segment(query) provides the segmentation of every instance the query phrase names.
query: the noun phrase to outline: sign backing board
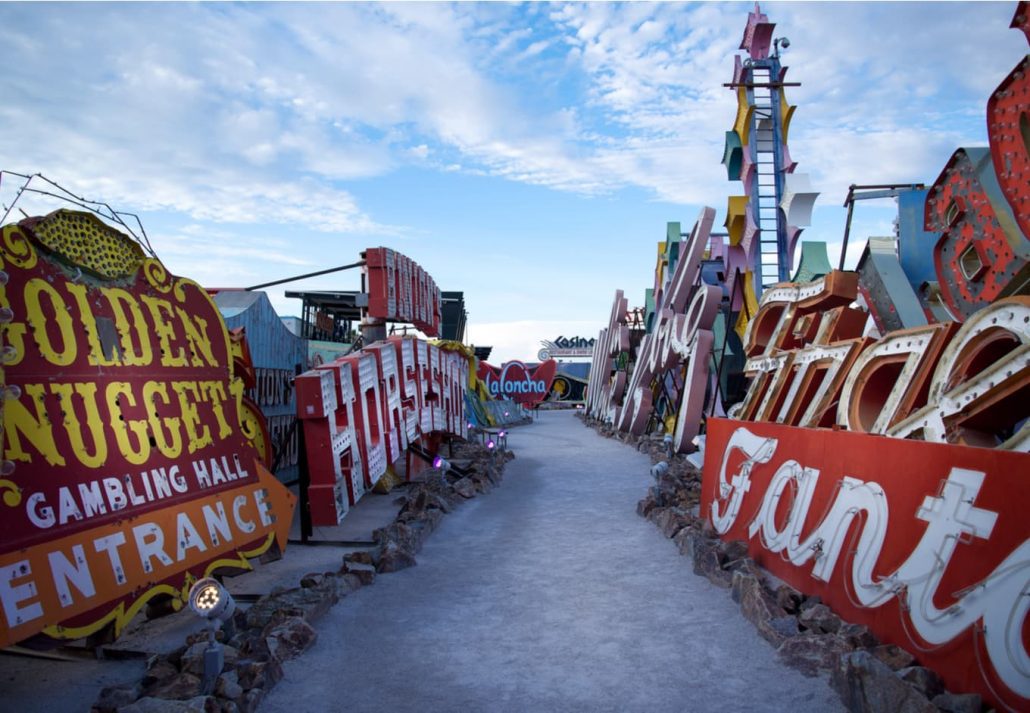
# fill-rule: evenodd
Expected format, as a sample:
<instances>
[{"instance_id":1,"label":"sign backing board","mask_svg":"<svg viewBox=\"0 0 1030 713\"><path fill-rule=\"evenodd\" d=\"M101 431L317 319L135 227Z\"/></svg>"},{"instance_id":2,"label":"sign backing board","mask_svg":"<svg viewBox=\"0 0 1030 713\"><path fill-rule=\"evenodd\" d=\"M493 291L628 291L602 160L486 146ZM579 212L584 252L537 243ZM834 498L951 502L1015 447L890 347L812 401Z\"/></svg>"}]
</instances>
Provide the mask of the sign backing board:
<instances>
[{"instance_id":1,"label":"sign backing board","mask_svg":"<svg viewBox=\"0 0 1030 713\"><path fill-rule=\"evenodd\" d=\"M221 568L249 569L248 560L285 545L294 499L267 471L254 444L264 435L259 413L245 405L243 381L234 362L245 352L232 343L220 314L207 292L193 281L170 275L158 260L147 257L135 242L86 213L61 211L2 228L0 267L5 278L0 294L3 346L3 461L0 483L0 647L40 633L59 639L80 639L111 625L116 635L151 597L168 594L181 606L192 582Z\"/></svg>"},{"instance_id":2,"label":"sign backing board","mask_svg":"<svg viewBox=\"0 0 1030 713\"><path fill-rule=\"evenodd\" d=\"M1030 501L1030 454L914 441L880 436L713 418L708 421L702 492L701 511L725 540L747 540L749 554L763 567L805 594L818 596L847 621L868 625L881 639L915 652L922 663L940 673L951 691L979 691L985 698L1021 710L1030 705L1030 631L1026 617L1030 608L1030 548L1025 514Z\"/></svg>"}]
</instances>

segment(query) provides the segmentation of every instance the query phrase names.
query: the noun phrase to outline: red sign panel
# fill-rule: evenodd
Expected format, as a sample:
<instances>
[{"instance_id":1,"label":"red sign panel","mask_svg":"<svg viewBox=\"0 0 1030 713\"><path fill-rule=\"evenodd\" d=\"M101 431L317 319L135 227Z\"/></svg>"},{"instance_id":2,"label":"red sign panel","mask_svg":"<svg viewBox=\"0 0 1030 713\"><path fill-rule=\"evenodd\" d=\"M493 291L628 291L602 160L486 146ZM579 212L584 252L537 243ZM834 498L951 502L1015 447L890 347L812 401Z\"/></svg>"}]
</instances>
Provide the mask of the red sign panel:
<instances>
[{"instance_id":1,"label":"red sign panel","mask_svg":"<svg viewBox=\"0 0 1030 713\"><path fill-rule=\"evenodd\" d=\"M367 286L369 297L368 316L378 319L411 323L428 336L438 336L442 317L442 302L441 293L435 282L419 265L406 256L388 248L381 247L365 250Z\"/></svg>"},{"instance_id":2,"label":"red sign panel","mask_svg":"<svg viewBox=\"0 0 1030 713\"><path fill-rule=\"evenodd\" d=\"M311 482L309 496L313 525L337 525L365 491L371 489L391 465L403 457L410 443L433 432L467 437L467 423L464 417L464 395L468 381L468 362L464 354L444 350L412 338L393 338L370 345L358 353L340 358L296 378L298 417L303 424Z\"/></svg>"},{"instance_id":3,"label":"red sign panel","mask_svg":"<svg viewBox=\"0 0 1030 713\"><path fill-rule=\"evenodd\" d=\"M165 594L184 600L191 582L222 566L248 568L247 559L267 551L275 542L284 547L294 500L262 466L255 445L263 439L260 412L242 398L245 385L233 361L247 358L242 344L231 342L217 307L195 282L170 276L157 260L146 258L136 243L87 214L62 211L3 228L0 250L4 284L0 296L3 342L3 458L0 511L0 647L40 632L59 638L78 639L111 624L118 632L150 597Z\"/></svg>"},{"instance_id":4,"label":"red sign panel","mask_svg":"<svg viewBox=\"0 0 1030 713\"><path fill-rule=\"evenodd\" d=\"M519 361L507 362L498 368L485 362L480 362L478 376L486 385L491 395L496 398L507 398L528 407L532 407L544 401L550 391L557 369L557 362L549 360L541 363L530 373L525 364Z\"/></svg>"},{"instance_id":5,"label":"red sign panel","mask_svg":"<svg viewBox=\"0 0 1030 713\"><path fill-rule=\"evenodd\" d=\"M1030 628L1030 544L1025 514L1030 503L1030 454L931 443L821 429L803 429L773 424L709 419L701 509L723 538L748 541L750 555L770 572L807 594L819 596L847 620L868 625L880 638L918 653L921 663L939 672L953 691L977 690L989 699L1017 710L1030 707Z\"/></svg>"}]
</instances>

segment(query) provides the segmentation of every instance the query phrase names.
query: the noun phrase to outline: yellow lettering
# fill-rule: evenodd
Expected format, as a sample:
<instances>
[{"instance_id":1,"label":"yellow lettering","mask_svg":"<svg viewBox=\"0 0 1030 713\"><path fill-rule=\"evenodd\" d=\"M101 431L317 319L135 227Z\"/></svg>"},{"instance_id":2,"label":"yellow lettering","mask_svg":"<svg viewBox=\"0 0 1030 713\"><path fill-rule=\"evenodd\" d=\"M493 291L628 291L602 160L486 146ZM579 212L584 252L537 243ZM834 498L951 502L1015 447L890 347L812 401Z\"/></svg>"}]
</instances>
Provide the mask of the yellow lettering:
<instances>
[{"instance_id":1,"label":"yellow lettering","mask_svg":"<svg viewBox=\"0 0 1030 713\"><path fill-rule=\"evenodd\" d=\"M83 465L90 468L98 468L107 461L107 441L103 432L103 423L96 400L97 385L90 383L65 384L51 384L51 390L58 398L63 416L63 424L69 437L73 452ZM88 451L83 440L83 428L75 408L74 396L77 392L85 409L85 419L93 445L92 453Z\"/></svg>"},{"instance_id":2,"label":"yellow lettering","mask_svg":"<svg viewBox=\"0 0 1030 713\"><path fill-rule=\"evenodd\" d=\"M97 331L96 319L89 305L86 286L68 282L65 286L75 299L79 310L80 321L84 328L89 348L88 364L95 366L108 366L120 364L117 353L113 353L110 358L105 354Z\"/></svg>"},{"instance_id":3,"label":"yellow lettering","mask_svg":"<svg viewBox=\"0 0 1030 713\"><path fill-rule=\"evenodd\" d=\"M149 381L143 385L143 401L147 411L151 431L154 437L157 448L163 455L169 458L176 458L182 453L182 438L180 433L181 419L169 416L161 418L158 412L158 396L166 407L171 403L168 393L166 384L161 382Z\"/></svg>"},{"instance_id":4,"label":"yellow lettering","mask_svg":"<svg viewBox=\"0 0 1030 713\"><path fill-rule=\"evenodd\" d=\"M127 365L134 366L145 366L151 364L153 357L150 342L142 312L137 302L131 293L123 289L117 288L100 288L112 307L122 347L122 362ZM126 316L126 307L131 315ZM135 341L132 333L135 332Z\"/></svg>"},{"instance_id":5,"label":"yellow lettering","mask_svg":"<svg viewBox=\"0 0 1030 713\"><path fill-rule=\"evenodd\" d=\"M27 319L40 350L41 355L50 363L57 366L67 366L73 363L76 357L76 344L71 317L68 312L68 308L60 294L45 280L33 277L25 287L25 296ZM55 324L60 335L60 350L55 346L47 329L50 323ZM44 311L40 298L44 293L50 301L50 310Z\"/></svg>"},{"instance_id":6,"label":"yellow lettering","mask_svg":"<svg viewBox=\"0 0 1030 713\"><path fill-rule=\"evenodd\" d=\"M226 401L227 397L223 383L218 381L203 381L199 385L210 401L212 405L212 410L218 423L219 428L218 435L219 439L223 440L232 434L232 429L226 420L222 404Z\"/></svg>"},{"instance_id":7,"label":"yellow lettering","mask_svg":"<svg viewBox=\"0 0 1030 713\"><path fill-rule=\"evenodd\" d=\"M167 320L175 317L172 305L164 300L146 295L142 295L141 299L148 309L154 323L154 329L159 339L161 354L161 365L167 367L181 367L188 366L184 350L182 346L175 347L174 352L170 342L175 335L171 325Z\"/></svg>"},{"instance_id":8,"label":"yellow lettering","mask_svg":"<svg viewBox=\"0 0 1030 713\"><path fill-rule=\"evenodd\" d=\"M16 353L6 363L7 366L13 366L20 363L25 353L24 346L24 336L27 330L25 323L21 322L12 322L2 326L2 335L3 342L14 348ZM0 307L11 309L11 307L6 295L6 289L0 284Z\"/></svg>"},{"instance_id":9,"label":"yellow lettering","mask_svg":"<svg viewBox=\"0 0 1030 713\"><path fill-rule=\"evenodd\" d=\"M182 308L174 307L190 346L191 366L206 366L217 367L218 365L214 357L211 343L207 336L207 321L200 317L188 315ZM200 358L201 354L204 358Z\"/></svg>"},{"instance_id":10,"label":"yellow lettering","mask_svg":"<svg viewBox=\"0 0 1030 713\"><path fill-rule=\"evenodd\" d=\"M23 387L23 394L28 394L35 406L35 417L30 413L20 399L10 399L5 402L3 409L4 434L7 442L5 457L10 460L16 460L31 463L33 457L22 448L21 435L44 457L49 466L65 466L65 460L57 451L50 422L44 404L45 386L41 384L30 384Z\"/></svg>"},{"instance_id":11,"label":"yellow lettering","mask_svg":"<svg viewBox=\"0 0 1030 713\"><path fill-rule=\"evenodd\" d=\"M131 464L138 465L145 463L150 456L150 444L147 435L147 423L143 421L128 421L122 412L122 401L126 406L133 407L137 406L131 390L131 384L124 382L111 382L106 389L106 403L111 416L111 427L116 439L120 452ZM134 447L130 438L129 430L135 435L138 446Z\"/></svg>"},{"instance_id":12,"label":"yellow lettering","mask_svg":"<svg viewBox=\"0 0 1030 713\"><path fill-rule=\"evenodd\" d=\"M183 421L188 439L188 452L191 454L213 443L209 428L205 425L200 424L196 403L201 398L197 382L173 382L172 386L178 397ZM200 433L196 428L201 425ZM192 399L187 393L191 393Z\"/></svg>"}]
</instances>

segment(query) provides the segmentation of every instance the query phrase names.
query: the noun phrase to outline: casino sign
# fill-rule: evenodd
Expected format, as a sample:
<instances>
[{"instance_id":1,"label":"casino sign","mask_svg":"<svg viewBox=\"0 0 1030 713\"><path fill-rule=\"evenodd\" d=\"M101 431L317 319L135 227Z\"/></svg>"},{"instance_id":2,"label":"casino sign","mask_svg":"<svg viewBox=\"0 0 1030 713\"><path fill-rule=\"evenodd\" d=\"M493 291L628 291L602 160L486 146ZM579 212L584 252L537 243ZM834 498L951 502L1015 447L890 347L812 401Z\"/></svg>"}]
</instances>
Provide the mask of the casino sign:
<instances>
[{"instance_id":1,"label":"casino sign","mask_svg":"<svg viewBox=\"0 0 1030 713\"><path fill-rule=\"evenodd\" d=\"M174 608L182 605L193 581L218 571L250 569L249 560L284 549L295 499L269 472L261 444L268 442L262 413L243 393L255 383L243 333L230 334L208 293L193 281L172 276L136 242L87 213L61 210L4 227L0 236L0 319L2 323L3 447L0 488L0 648L40 634L53 639L78 639L112 628L115 635L154 597L170 597Z\"/></svg>"},{"instance_id":2,"label":"casino sign","mask_svg":"<svg viewBox=\"0 0 1030 713\"><path fill-rule=\"evenodd\" d=\"M588 339L580 337L567 338L562 335L553 341L541 340L542 349L538 352L538 360L543 361L559 358L580 357L591 357L596 339Z\"/></svg>"}]
</instances>

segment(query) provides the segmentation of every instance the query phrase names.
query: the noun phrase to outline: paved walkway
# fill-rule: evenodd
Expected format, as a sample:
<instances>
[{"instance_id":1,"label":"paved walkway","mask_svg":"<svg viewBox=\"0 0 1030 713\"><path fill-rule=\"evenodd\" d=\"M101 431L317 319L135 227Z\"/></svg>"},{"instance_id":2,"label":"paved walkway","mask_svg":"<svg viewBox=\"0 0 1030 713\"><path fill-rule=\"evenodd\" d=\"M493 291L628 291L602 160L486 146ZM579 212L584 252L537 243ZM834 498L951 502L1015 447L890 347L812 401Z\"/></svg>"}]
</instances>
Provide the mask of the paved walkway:
<instances>
[{"instance_id":1,"label":"paved walkway","mask_svg":"<svg viewBox=\"0 0 1030 713\"><path fill-rule=\"evenodd\" d=\"M261 704L261 713L324 711L637 711L653 713L664 711L840 711L842 706L823 678L810 679L779 663L774 651L739 613L728 592L693 574L690 565L651 523L635 515L635 505L649 487L648 458L621 443L602 438L568 412L544 412L533 425L513 429L508 440L517 457L508 464L501 488L468 502L446 517L418 556L419 566L383 577L345 599L317 624L320 639L311 650L285 665L285 677Z\"/></svg>"}]
</instances>

